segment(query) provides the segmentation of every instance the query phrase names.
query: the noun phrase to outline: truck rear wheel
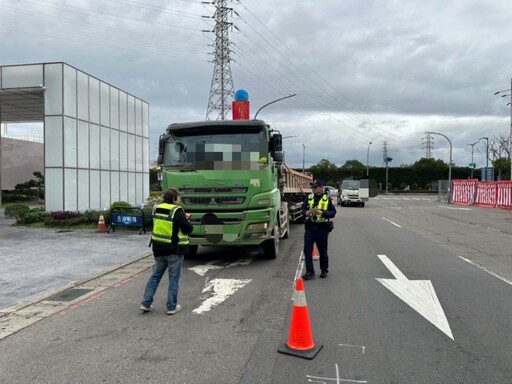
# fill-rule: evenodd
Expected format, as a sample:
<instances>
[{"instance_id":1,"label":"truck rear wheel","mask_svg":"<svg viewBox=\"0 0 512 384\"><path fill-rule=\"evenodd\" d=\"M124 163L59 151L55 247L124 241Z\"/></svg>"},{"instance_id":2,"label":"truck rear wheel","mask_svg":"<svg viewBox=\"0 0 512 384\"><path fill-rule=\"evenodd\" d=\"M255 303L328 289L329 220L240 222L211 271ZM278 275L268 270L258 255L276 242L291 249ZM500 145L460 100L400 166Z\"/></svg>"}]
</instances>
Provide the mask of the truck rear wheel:
<instances>
[{"instance_id":1,"label":"truck rear wheel","mask_svg":"<svg viewBox=\"0 0 512 384\"><path fill-rule=\"evenodd\" d=\"M264 257L268 259L276 259L278 255L279 251L279 229L277 225L274 227L273 234L273 238L265 241L262 243L263 247Z\"/></svg>"}]
</instances>

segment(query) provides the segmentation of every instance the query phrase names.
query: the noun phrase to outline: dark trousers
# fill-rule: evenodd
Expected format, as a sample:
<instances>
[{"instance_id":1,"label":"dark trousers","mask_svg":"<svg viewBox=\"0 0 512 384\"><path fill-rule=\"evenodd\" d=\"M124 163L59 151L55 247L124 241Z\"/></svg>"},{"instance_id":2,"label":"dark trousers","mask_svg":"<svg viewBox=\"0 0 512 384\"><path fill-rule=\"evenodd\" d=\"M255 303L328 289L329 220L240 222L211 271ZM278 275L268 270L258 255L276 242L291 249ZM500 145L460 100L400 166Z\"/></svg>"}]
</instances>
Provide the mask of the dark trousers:
<instances>
[{"instance_id":1,"label":"dark trousers","mask_svg":"<svg viewBox=\"0 0 512 384\"><path fill-rule=\"evenodd\" d=\"M305 259L306 272L314 272L314 269L312 257L312 252L314 244L316 243L319 255L321 272L328 272L329 261L328 258L328 229L326 224L308 224L305 229L304 238L304 249L303 251Z\"/></svg>"}]
</instances>

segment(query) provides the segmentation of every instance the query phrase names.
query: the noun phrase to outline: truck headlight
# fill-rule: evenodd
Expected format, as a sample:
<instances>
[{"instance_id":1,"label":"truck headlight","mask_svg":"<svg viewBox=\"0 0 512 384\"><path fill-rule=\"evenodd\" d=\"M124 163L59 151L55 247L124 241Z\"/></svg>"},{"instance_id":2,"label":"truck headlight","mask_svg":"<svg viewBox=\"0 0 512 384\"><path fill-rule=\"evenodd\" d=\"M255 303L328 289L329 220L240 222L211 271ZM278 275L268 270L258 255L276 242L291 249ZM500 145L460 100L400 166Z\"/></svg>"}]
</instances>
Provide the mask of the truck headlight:
<instances>
[{"instance_id":1,"label":"truck headlight","mask_svg":"<svg viewBox=\"0 0 512 384\"><path fill-rule=\"evenodd\" d=\"M262 223L256 223L248 225L247 230L251 231L260 230L266 230L269 226L268 222L264 222Z\"/></svg>"},{"instance_id":2,"label":"truck headlight","mask_svg":"<svg viewBox=\"0 0 512 384\"><path fill-rule=\"evenodd\" d=\"M260 205L267 206L271 205L271 200L269 198L265 198L263 199L257 200L256 204Z\"/></svg>"}]
</instances>

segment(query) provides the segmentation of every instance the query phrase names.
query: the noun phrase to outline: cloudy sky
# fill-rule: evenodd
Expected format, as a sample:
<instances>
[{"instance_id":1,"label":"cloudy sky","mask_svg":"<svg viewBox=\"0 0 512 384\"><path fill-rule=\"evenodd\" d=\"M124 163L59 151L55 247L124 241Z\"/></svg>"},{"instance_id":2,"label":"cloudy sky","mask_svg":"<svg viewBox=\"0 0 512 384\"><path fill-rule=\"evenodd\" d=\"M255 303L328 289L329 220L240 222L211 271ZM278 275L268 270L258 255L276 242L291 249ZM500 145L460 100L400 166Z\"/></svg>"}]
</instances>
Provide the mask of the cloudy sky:
<instances>
[{"instance_id":1,"label":"cloudy sky","mask_svg":"<svg viewBox=\"0 0 512 384\"><path fill-rule=\"evenodd\" d=\"M227 1L227 6L234 10L230 16L231 70L235 89L246 89L250 94L251 116L266 103L291 94L297 95L264 108L258 116L283 133L286 161L291 167L311 166L325 158L338 166L353 158L366 163L368 153L370 165L382 166L384 153L393 158L391 165L411 164L427 154L427 131L445 134L453 144L453 162L466 167L471 160L471 144L483 137L508 137L510 132L510 97L495 96L494 92L510 88L512 73L512 6L509 0L301 0L278 2L270 0ZM158 137L169 123L202 120L206 118L213 68L213 6L199 0L0 0L0 65L63 61L147 101L150 106L151 161L155 158ZM431 157L449 162L449 143L443 136L432 135ZM473 146L476 167L485 166L485 139Z\"/></svg>"}]
</instances>

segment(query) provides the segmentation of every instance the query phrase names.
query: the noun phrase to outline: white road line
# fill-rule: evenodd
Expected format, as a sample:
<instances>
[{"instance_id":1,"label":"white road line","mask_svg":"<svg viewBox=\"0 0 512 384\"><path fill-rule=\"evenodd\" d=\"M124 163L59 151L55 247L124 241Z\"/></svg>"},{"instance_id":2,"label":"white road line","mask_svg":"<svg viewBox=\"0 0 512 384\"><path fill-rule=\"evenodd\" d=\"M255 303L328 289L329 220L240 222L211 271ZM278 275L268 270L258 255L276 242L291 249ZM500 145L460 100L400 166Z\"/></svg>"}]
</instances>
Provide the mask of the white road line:
<instances>
[{"instance_id":1,"label":"white road line","mask_svg":"<svg viewBox=\"0 0 512 384\"><path fill-rule=\"evenodd\" d=\"M460 210L469 211L473 210L471 208L457 207L451 207L440 205L438 205L438 207L447 209L456 210Z\"/></svg>"},{"instance_id":2,"label":"white road line","mask_svg":"<svg viewBox=\"0 0 512 384\"><path fill-rule=\"evenodd\" d=\"M326 377L318 376L306 375L308 382L319 383L321 383L326 384L327 382L344 383L368 383L368 381L364 380L362 380L344 379L340 377L339 367L337 363L336 365L335 363L336 377Z\"/></svg>"},{"instance_id":3,"label":"white road line","mask_svg":"<svg viewBox=\"0 0 512 384\"><path fill-rule=\"evenodd\" d=\"M362 350L362 354L365 354L365 348L367 347L363 346L348 344L338 344L338 346L343 347L357 348Z\"/></svg>"},{"instance_id":4,"label":"white road line","mask_svg":"<svg viewBox=\"0 0 512 384\"><path fill-rule=\"evenodd\" d=\"M392 221L384 217L381 218L396 226L400 228L402 227L396 223L395 223Z\"/></svg>"},{"instance_id":5,"label":"white road line","mask_svg":"<svg viewBox=\"0 0 512 384\"><path fill-rule=\"evenodd\" d=\"M512 285L512 281L509 280L501 276L494 272L489 270L481 265L478 264L472 261L461 256L458 256L458 257L472 265L482 270L499 279L510 285Z\"/></svg>"}]
</instances>

